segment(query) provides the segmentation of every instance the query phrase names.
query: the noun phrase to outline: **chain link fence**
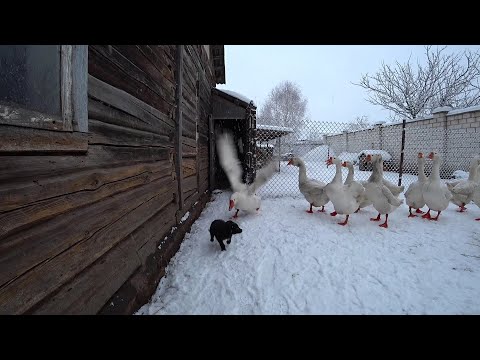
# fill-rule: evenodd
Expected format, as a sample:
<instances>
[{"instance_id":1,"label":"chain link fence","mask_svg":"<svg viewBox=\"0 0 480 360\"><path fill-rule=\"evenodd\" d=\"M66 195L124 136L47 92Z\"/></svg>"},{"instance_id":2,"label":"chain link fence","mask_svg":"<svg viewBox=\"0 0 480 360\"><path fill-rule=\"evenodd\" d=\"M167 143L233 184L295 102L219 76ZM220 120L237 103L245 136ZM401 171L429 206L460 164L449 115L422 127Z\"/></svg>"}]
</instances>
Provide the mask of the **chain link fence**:
<instances>
[{"instance_id":1,"label":"chain link fence","mask_svg":"<svg viewBox=\"0 0 480 360\"><path fill-rule=\"evenodd\" d=\"M257 124L256 149L257 170L272 160L279 162L279 172L265 185L260 189L259 194L264 197L295 196L300 195L298 184L299 168L287 165L290 158L294 156L300 157L306 164L307 177L328 183L334 178L335 166L326 166L327 157L333 156L354 163L354 180L367 180L371 174L371 165L363 161L368 153L380 153L384 161L384 178L396 184L400 182L406 188L417 179L417 156L420 151L426 156L432 151L436 151L442 155L440 175L445 181L460 177L467 177L471 158L480 152L480 133L468 133L463 129L447 129L441 126L433 127L419 121L405 124L405 139L403 149L403 165L401 160L403 123L381 124L358 130L351 130L351 124L330 122L312 122L305 126L301 132L297 132L290 128ZM425 171L427 176L431 173L432 162L427 160ZM348 168L342 168L344 181L348 172Z\"/></svg>"}]
</instances>

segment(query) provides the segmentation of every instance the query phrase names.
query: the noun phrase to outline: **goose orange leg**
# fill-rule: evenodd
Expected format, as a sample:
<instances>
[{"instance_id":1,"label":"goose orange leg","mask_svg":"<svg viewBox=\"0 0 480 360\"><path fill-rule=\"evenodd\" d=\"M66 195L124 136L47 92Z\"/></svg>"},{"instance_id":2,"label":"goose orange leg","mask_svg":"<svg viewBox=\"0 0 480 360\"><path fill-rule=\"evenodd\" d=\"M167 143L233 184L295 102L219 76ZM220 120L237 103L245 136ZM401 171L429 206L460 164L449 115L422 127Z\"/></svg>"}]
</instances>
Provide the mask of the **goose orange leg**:
<instances>
[{"instance_id":1,"label":"goose orange leg","mask_svg":"<svg viewBox=\"0 0 480 360\"><path fill-rule=\"evenodd\" d=\"M349 217L349 216L347 213L345 221L343 222L338 223L338 224L343 226L347 224Z\"/></svg>"},{"instance_id":2,"label":"goose orange leg","mask_svg":"<svg viewBox=\"0 0 480 360\"><path fill-rule=\"evenodd\" d=\"M427 213L426 213L421 217L427 219L431 219L430 211L432 210L428 209Z\"/></svg>"},{"instance_id":3,"label":"goose orange leg","mask_svg":"<svg viewBox=\"0 0 480 360\"><path fill-rule=\"evenodd\" d=\"M370 218L370 221L380 221L380 212L377 217L378 218Z\"/></svg>"},{"instance_id":4,"label":"goose orange leg","mask_svg":"<svg viewBox=\"0 0 480 360\"><path fill-rule=\"evenodd\" d=\"M442 211L438 211L437 214L438 215L434 218L430 218L430 220L438 221L439 216L441 212Z\"/></svg>"},{"instance_id":5,"label":"goose orange leg","mask_svg":"<svg viewBox=\"0 0 480 360\"><path fill-rule=\"evenodd\" d=\"M379 225L381 227L388 228L388 214L386 214L386 218L385 222Z\"/></svg>"}]
</instances>

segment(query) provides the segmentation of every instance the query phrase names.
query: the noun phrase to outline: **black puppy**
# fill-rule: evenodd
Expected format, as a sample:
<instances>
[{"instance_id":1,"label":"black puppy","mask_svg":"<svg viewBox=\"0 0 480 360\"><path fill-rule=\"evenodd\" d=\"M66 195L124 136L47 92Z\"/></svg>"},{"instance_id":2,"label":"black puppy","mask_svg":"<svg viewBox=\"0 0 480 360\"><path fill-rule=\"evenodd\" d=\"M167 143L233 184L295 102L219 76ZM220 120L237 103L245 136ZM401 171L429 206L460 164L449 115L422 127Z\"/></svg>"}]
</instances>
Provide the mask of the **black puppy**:
<instances>
[{"instance_id":1,"label":"black puppy","mask_svg":"<svg viewBox=\"0 0 480 360\"><path fill-rule=\"evenodd\" d=\"M242 229L233 221L228 221L226 222L222 220L218 219L212 222L209 230L211 237L210 241L213 242L215 237L219 243L222 251L226 250L223 240L227 240L227 244L230 244L232 235L235 234L242 233Z\"/></svg>"}]
</instances>

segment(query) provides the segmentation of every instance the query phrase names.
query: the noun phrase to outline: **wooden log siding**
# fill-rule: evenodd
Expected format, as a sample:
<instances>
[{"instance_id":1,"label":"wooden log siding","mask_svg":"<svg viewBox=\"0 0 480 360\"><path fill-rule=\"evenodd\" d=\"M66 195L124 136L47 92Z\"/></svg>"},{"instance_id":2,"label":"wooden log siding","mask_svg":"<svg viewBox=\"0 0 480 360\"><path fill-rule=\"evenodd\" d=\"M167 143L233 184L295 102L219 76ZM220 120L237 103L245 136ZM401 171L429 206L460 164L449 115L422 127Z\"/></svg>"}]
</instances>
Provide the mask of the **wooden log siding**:
<instances>
[{"instance_id":1,"label":"wooden log siding","mask_svg":"<svg viewBox=\"0 0 480 360\"><path fill-rule=\"evenodd\" d=\"M214 85L213 69L202 46L183 46L183 81L178 89L176 46L154 45L88 46L88 134L79 135L82 146L64 141L60 132L55 139L42 138L42 130L1 127L11 135L0 146L0 314L60 314L132 313L152 295L170 259L178 248L185 233L208 201L210 144L209 116L211 112L211 89ZM29 140L37 150L39 142L45 143L43 154L28 153ZM180 225L178 216L193 210L194 215ZM171 233L172 226L179 228L164 247L159 247ZM178 196L183 198L183 210L179 212ZM122 307L116 300L122 294ZM137 293L129 293L126 289L136 289ZM175 169L177 158L181 167ZM2 149L15 152L1 153Z\"/></svg>"}]
</instances>

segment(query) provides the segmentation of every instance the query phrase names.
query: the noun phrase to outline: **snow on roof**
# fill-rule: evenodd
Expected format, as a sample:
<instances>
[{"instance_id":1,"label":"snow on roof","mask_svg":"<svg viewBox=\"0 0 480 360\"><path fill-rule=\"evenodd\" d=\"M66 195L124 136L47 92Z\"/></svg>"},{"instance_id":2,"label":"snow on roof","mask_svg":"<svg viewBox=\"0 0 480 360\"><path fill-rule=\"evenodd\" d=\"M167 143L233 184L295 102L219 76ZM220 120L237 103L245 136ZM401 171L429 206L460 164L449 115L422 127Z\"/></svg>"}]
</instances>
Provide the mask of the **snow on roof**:
<instances>
[{"instance_id":1,"label":"snow on roof","mask_svg":"<svg viewBox=\"0 0 480 360\"><path fill-rule=\"evenodd\" d=\"M248 104L251 102L252 102L254 106L256 106L254 102L250 99L243 95L236 92L229 90L216 88L218 90L229 95L234 97Z\"/></svg>"},{"instance_id":2,"label":"snow on roof","mask_svg":"<svg viewBox=\"0 0 480 360\"><path fill-rule=\"evenodd\" d=\"M469 173L462 170L455 170L452 175L455 179L468 179L469 175Z\"/></svg>"},{"instance_id":3,"label":"snow on roof","mask_svg":"<svg viewBox=\"0 0 480 360\"><path fill-rule=\"evenodd\" d=\"M266 130L270 130L286 132L294 132L294 130L292 128L288 127L275 126L271 125L257 124L256 127L258 129Z\"/></svg>"},{"instance_id":4,"label":"snow on roof","mask_svg":"<svg viewBox=\"0 0 480 360\"><path fill-rule=\"evenodd\" d=\"M473 106L465 108L453 110L449 111L447 115L455 115L465 113L467 112L480 111L480 105L476 105L478 106Z\"/></svg>"},{"instance_id":5,"label":"snow on roof","mask_svg":"<svg viewBox=\"0 0 480 360\"><path fill-rule=\"evenodd\" d=\"M386 161L388 161L392 159L391 155L387 152L383 150L370 149L366 150L363 150L357 154L360 156L363 154L367 155L369 154L373 155L375 154L379 154L381 155L383 160Z\"/></svg>"},{"instance_id":6,"label":"snow on roof","mask_svg":"<svg viewBox=\"0 0 480 360\"><path fill-rule=\"evenodd\" d=\"M337 157L343 161L348 161L352 162L356 160L358 160L358 153L356 153L342 152L342 153L337 156Z\"/></svg>"},{"instance_id":7,"label":"snow on roof","mask_svg":"<svg viewBox=\"0 0 480 360\"><path fill-rule=\"evenodd\" d=\"M256 146L256 147L265 148L274 148L275 146L274 144L262 143L258 143L257 141Z\"/></svg>"}]
</instances>

